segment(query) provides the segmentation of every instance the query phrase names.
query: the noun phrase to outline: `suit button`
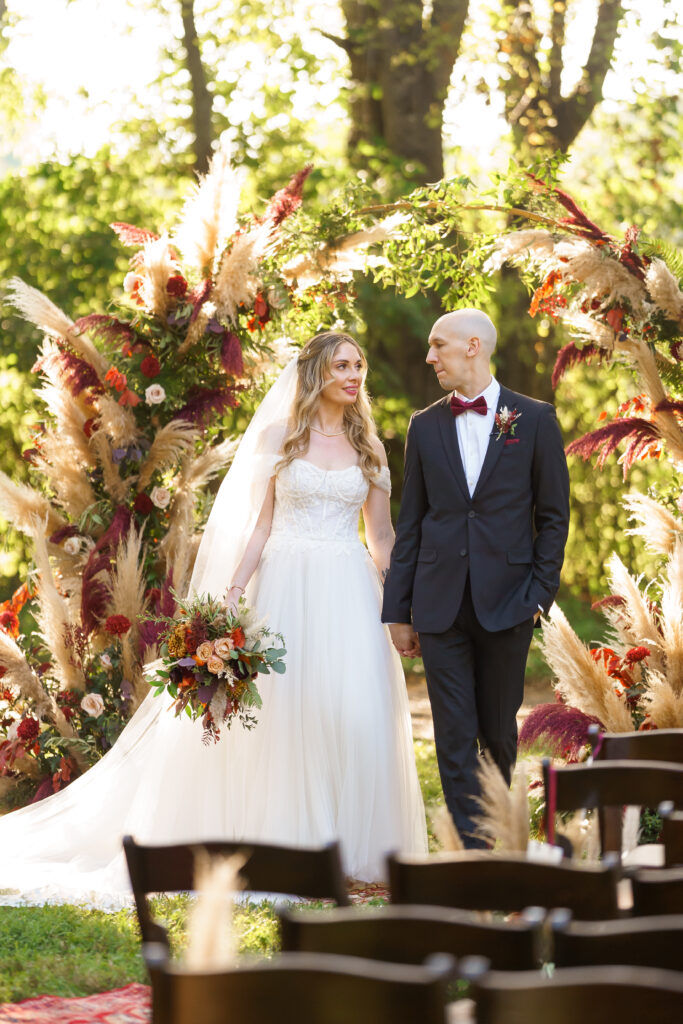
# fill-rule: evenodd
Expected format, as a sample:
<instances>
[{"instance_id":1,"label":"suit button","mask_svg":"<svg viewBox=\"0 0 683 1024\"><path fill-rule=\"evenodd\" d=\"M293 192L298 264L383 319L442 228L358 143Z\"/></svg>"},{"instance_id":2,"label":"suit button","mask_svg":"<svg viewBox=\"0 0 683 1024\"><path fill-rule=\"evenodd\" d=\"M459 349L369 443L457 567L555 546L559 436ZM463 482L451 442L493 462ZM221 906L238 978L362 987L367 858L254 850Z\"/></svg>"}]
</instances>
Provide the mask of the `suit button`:
<instances>
[{"instance_id":1,"label":"suit button","mask_svg":"<svg viewBox=\"0 0 683 1024\"><path fill-rule=\"evenodd\" d=\"M460 555L461 557L465 557L467 554L467 550L468 549L464 548L460 550Z\"/></svg>"},{"instance_id":2,"label":"suit button","mask_svg":"<svg viewBox=\"0 0 683 1024\"><path fill-rule=\"evenodd\" d=\"M468 518L472 519L475 518L476 514L474 510L470 510L468 513Z\"/></svg>"}]
</instances>

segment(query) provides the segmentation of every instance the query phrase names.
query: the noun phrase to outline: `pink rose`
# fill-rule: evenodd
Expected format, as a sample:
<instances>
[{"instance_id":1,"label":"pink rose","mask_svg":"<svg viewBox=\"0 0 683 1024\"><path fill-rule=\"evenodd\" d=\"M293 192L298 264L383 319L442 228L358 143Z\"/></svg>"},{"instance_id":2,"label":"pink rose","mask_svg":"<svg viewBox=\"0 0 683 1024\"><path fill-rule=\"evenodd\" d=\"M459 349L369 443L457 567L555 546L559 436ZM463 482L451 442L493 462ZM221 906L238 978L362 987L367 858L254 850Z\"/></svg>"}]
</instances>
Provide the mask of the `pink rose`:
<instances>
[{"instance_id":1,"label":"pink rose","mask_svg":"<svg viewBox=\"0 0 683 1024\"><path fill-rule=\"evenodd\" d=\"M157 508L164 509L169 505L171 498L171 491L167 488L157 486L153 488L150 497L152 502Z\"/></svg>"},{"instance_id":2,"label":"pink rose","mask_svg":"<svg viewBox=\"0 0 683 1024\"><path fill-rule=\"evenodd\" d=\"M214 650L216 654L223 659L229 659L231 651L234 649L234 642L228 637L222 637L214 642Z\"/></svg>"},{"instance_id":3,"label":"pink rose","mask_svg":"<svg viewBox=\"0 0 683 1024\"><path fill-rule=\"evenodd\" d=\"M99 693L89 693L84 696L80 703L80 707L88 714L97 718L104 712L105 707L103 699Z\"/></svg>"},{"instance_id":4,"label":"pink rose","mask_svg":"<svg viewBox=\"0 0 683 1024\"><path fill-rule=\"evenodd\" d=\"M203 641L198 647L196 651L196 655L202 662L207 662L214 652L212 641Z\"/></svg>"},{"instance_id":5,"label":"pink rose","mask_svg":"<svg viewBox=\"0 0 683 1024\"><path fill-rule=\"evenodd\" d=\"M159 404L165 400L166 396L166 392L162 385L158 384L153 384L145 389L145 402L150 405Z\"/></svg>"},{"instance_id":6,"label":"pink rose","mask_svg":"<svg viewBox=\"0 0 683 1024\"><path fill-rule=\"evenodd\" d=\"M219 674L224 670L225 666L224 660L216 655L211 655L208 659L206 664L207 670L213 674Z\"/></svg>"}]
</instances>

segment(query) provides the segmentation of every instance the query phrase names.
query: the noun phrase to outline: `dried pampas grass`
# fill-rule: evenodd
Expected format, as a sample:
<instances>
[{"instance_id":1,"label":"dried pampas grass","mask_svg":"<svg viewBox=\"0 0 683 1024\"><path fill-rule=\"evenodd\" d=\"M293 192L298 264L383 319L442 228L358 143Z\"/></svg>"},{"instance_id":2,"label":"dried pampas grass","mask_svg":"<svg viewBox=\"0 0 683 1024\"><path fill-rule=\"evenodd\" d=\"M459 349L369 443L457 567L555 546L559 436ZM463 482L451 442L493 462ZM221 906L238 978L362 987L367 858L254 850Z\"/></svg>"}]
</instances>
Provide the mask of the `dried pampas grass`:
<instances>
[{"instance_id":1,"label":"dried pampas grass","mask_svg":"<svg viewBox=\"0 0 683 1024\"><path fill-rule=\"evenodd\" d=\"M111 395L97 396L96 405L98 413L99 426L107 435L116 447L126 447L134 443L138 437L139 433L134 415L128 407L121 406ZM96 432L93 437L97 436Z\"/></svg>"},{"instance_id":2,"label":"dried pampas grass","mask_svg":"<svg viewBox=\"0 0 683 1024\"><path fill-rule=\"evenodd\" d=\"M647 645L651 651L649 667L657 671L665 672L665 661L661 650L658 626L646 595L641 591L637 580L632 577L617 554L613 553L607 564L610 590L614 596L621 598L621 603L615 607L605 607L603 611L614 631L616 639L621 642L626 649L643 644Z\"/></svg>"},{"instance_id":3,"label":"dried pampas grass","mask_svg":"<svg viewBox=\"0 0 683 1024\"><path fill-rule=\"evenodd\" d=\"M15 528L31 536L37 522L42 533L44 524L49 535L68 525L67 520L62 517L46 497L28 485L13 482L6 474L0 472L0 511Z\"/></svg>"},{"instance_id":4,"label":"dried pampas grass","mask_svg":"<svg viewBox=\"0 0 683 1024\"><path fill-rule=\"evenodd\" d=\"M598 863L601 857L600 838L597 819L597 815L594 811L589 815L584 811L579 811L567 821L556 826L556 835L565 837L571 843L574 860L592 863Z\"/></svg>"},{"instance_id":5,"label":"dried pampas grass","mask_svg":"<svg viewBox=\"0 0 683 1024\"><path fill-rule=\"evenodd\" d=\"M557 605L553 605L548 618L543 622L541 649L556 678L556 691L571 705L599 719L608 731L623 732L632 730L632 720L627 704L614 692L614 682L608 675L603 664L594 661L588 648L581 641L569 624L564 614Z\"/></svg>"},{"instance_id":6,"label":"dried pampas grass","mask_svg":"<svg viewBox=\"0 0 683 1024\"><path fill-rule=\"evenodd\" d=\"M669 555L673 550L677 537L683 537L683 521L675 516L661 504L648 496L637 492L631 492L623 497L622 502L637 525L628 529L626 535L641 536L647 547L661 555Z\"/></svg>"},{"instance_id":7,"label":"dried pampas grass","mask_svg":"<svg viewBox=\"0 0 683 1024\"><path fill-rule=\"evenodd\" d=\"M683 296L677 279L671 272L664 261L653 257L646 271L645 280L650 295L655 303L670 319L678 322L683 319Z\"/></svg>"},{"instance_id":8,"label":"dried pampas grass","mask_svg":"<svg viewBox=\"0 0 683 1024\"><path fill-rule=\"evenodd\" d=\"M662 586L660 628L661 632L661 647L666 660L666 679L674 694L679 698L683 693L683 537L678 537L664 570Z\"/></svg>"},{"instance_id":9,"label":"dried pampas grass","mask_svg":"<svg viewBox=\"0 0 683 1024\"><path fill-rule=\"evenodd\" d=\"M465 848L461 837L456 827L451 814L446 805L442 804L430 814L430 821L433 832L443 851L451 853L464 852Z\"/></svg>"},{"instance_id":10,"label":"dried pampas grass","mask_svg":"<svg viewBox=\"0 0 683 1024\"><path fill-rule=\"evenodd\" d=\"M47 383L40 389L35 391L36 396L43 401L56 421L57 427L57 433L62 447L68 447L72 456L83 466L94 468L95 462L89 447L83 428L87 418L74 399L70 392L58 385Z\"/></svg>"},{"instance_id":11,"label":"dried pampas grass","mask_svg":"<svg viewBox=\"0 0 683 1024\"><path fill-rule=\"evenodd\" d=\"M71 448L65 444L59 434L48 430L41 439L41 455L34 458L34 464L44 475L55 495L55 502L64 509L72 519L78 521L85 510L96 502L96 495L89 478L87 469L73 457Z\"/></svg>"},{"instance_id":12,"label":"dried pampas grass","mask_svg":"<svg viewBox=\"0 0 683 1024\"><path fill-rule=\"evenodd\" d=\"M268 242L270 225L264 225L237 235L234 239L231 247L221 258L211 296L211 300L215 306L217 316L222 317L236 325L238 306L251 307L261 284L257 277L258 263Z\"/></svg>"},{"instance_id":13,"label":"dried pampas grass","mask_svg":"<svg viewBox=\"0 0 683 1024\"><path fill-rule=\"evenodd\" d=\"M570 308L562 317L563 321L569 328L574 337L596 345L600 348L610 352L614 349L616 341L616 334L610 327L578 309Z\"/></svg>"},{"instance_id":14,"label":"dried pampas grass","mask_svg":"<svg viewBox=\"0 0 683 1024\"><path fill-rule=\"evenodd\" d=\"M239 443L239 439L229 438L219 443L206 448L201 454L187 462L181 470L181 482L193 490L197 490L205 486L214 476L231 463Z\"/></svg>"},{"instance_id":15,"label":"dried pampas grass","mask_svg":"<svg viewBox=\"0 0 683 1024\"><path fill-rule=\"evenodd\" d=\"M247 858L243 855L211 857L205 849L199 848L195 850L195 887L198 897L188 916L187 929L187 948L184 961L188 968L197 971L215 971L233 966L236 960L237 944L234 928L234 894L242 888L239 872Z\"/></svg>"},{"instance_id":16,"label":"dried pampas grass","mask_svg":"<svg viewBox=\"0 0 683 1024\"><path fill-rule=\"evenodd\" d=\"M137 482L138 491L147 487L156 471L162 471L173 466L192 450L195 442L199 436L199 431L191 424L183 420L172 420L163 427L156 433L147 457L141 466Z\"/></svg>"},{"instance_id":17,"label":"dried pampas grass","mask_svg":"<svg viewBox=\"0 0 683 1024\"><path fill-rule=\"evenodd\" d=\"M385 263L384 256L367 254L367 250L371 245L379 243L397 234L401 225L406 219L406 215L398 213L377 224L347 236L333 246L324 246L316 252L295 257L285 265L282 272L285 279L296 284L298 290L304 290L317 283L328 275L341 278L348 277L356 270L362 270Z\"/></svg>"},{"instance_id":18,"label":"dried pampas grass","mask_svg":"<svg viewBox=\"0 0 683 1024\"><path fill-rule=\"evenodd\" d=\"M227 152L220 150L212 158L208 172L199 182L186 201L173 240L189 265L195 268L204 276L212 276L220 255L229 239L238 227L237 213L242 183L242 174L231 166Z\"/></svg>"},{"instance_id":19,"label":"dried pampas grass","mask_svg":"<svg viewBox=\"0 0 683 1024\"><path fill-rule=\"evenodd\" d=\"M509 233L498 240L495 245L494 250L483 266L483 270L487 273L499 270L504 264L520 265L528 261L538 262L552 254L555 243L553 235L549 231L534 229L529 229Z\"/></svg>"},{"instance_id":20,"label":"dried pampas grass","mask_svg":"<svg viewBox=\"0 0 683 1024\"><path fill-rule=\"evenodd\" d=\"M165 561L167 574L172 569L175 588L182 592L187 584L193 563L191 562L192 552L190 541L194 533L194 517L195 499L193 490L181 482L177 487L169 509L170 516L168 528L158 548L158 553Z\"/></svg>"},{"instance_id":21,"label":"dried pampas grass","mask_svg":"<svg viewBox=\"0 0 683 1024\"><path fill-rule=\"evenodd\" d=\"M82 671L75 663L67 643L66 630L72 625L68 605L65 598L58 592L50 563L45 535L39 528L41 524L36 523L33 532L35 545L34 558L40 579L38 594L37 609L35 616L39 633L51 655L61 687L81 691L85 690L85 681Z\"/></svg>"},{"instance_id":22,"label":"dried pampas grass","mask_svg":"<svg viewBox=\"0 0 683 1024\"><path fill-rule=\"evenodd\" d=\"M649 670L647 680L647 688L643 693L641 699L646 711L649 722L655 727L660 729L673 728L683 728L683 692L676 693L666 677L660 673Z\"/></svg>"},{"instance_id":23,"label":"dried pampas grass","mask_svg":"<svg viewBox=\"0 0 683 1024\"><path fill-rule=\"evenodd\" d=\"M133 475L125 478L121 477L118 465L114 463L110 444L105 433L98 430L91 438L91 445L96 454L103 473L103 482L106 490L116 504L122 502L127 496L131 488L135 484L137 477Z\"/></svg>"},{"instance_id":24,"label":"dried pampas grass","mask_svg":"<svg viewBox=\"0 0 683 1024\"><path fill-rule=\"evenodd\" d=\"M173 300L167 289L168 279L179 272L179 267L173 256L168 236L165 232L161 237L145 243L140 253L140 261L136 271L141 280L139 293L146 309L158 317L163 317L171 306Z\"/></svg>"},{"instance_id":25,"label":"dried pampas grass","mask_svg":"<svg viewBox=\"0 0 683 1024\"><path fill-rule=\"evenodd\" d=\"M513 784L509 787L498 767L485 752L480 758L477 771L480 792L476 799L481 811L474 817L475 833L476 837L495 846L501 852L525 852L529 841L528 783L524 767L520 763L516 766L512 779Z\"/></svg>"},{"instance_id":26,"label":"dried pampas grass","mask_svg":"<svg viewBox=\"0 0 683 1024\"><path fill-rule=\"evenodd\" d=\"M0 665L6 670L3 679L3 686L8 686L22 697L33 701L36 713L41 718L47 716L51 711L53 702L37 675L29 665L22 650L8 634L0 629Z\"/></svg>"}]
</instances>

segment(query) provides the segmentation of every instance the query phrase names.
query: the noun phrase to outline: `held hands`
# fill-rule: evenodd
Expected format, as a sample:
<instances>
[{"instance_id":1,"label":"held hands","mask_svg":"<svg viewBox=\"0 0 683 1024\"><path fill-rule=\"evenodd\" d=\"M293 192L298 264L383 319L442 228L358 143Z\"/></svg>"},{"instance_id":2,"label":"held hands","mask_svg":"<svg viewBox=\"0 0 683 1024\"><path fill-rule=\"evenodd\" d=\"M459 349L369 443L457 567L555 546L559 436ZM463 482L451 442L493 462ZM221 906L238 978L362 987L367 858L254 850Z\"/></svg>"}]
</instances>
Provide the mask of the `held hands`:
<instances>
[{"instance_id":1,"label":"held hands","mask_svg":"<svg viewBox=\"0 0 683 1024\"><path fill-rule=\"evenodd\" d=\"M421 656L421 650L418 636L411 624L401 623L393 623L388 626L394 646L400 655L406 657L417 657Z\"/></svg>"}]
</instances>

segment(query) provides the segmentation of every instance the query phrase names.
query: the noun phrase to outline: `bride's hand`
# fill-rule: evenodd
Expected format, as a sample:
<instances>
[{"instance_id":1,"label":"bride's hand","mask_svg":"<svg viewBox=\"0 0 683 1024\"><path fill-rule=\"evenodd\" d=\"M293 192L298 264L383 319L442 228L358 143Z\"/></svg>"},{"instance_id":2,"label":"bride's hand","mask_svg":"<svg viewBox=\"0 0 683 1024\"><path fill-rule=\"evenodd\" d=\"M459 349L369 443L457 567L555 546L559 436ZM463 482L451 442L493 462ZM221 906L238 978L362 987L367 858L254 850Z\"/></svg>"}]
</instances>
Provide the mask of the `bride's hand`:
<instances>
[{"instance_id":1,"label":"bride's hand","mask_svg":"<svg viewBox=\"0 0 683 1024\"><path fill-rule=\"evenodd\" d=\"M227 590L224 597L224 603L229 613L236 616L238 612L238 606L239 600L243 592L243 588L235 586Z\"/></svg>"}]
</instances>

